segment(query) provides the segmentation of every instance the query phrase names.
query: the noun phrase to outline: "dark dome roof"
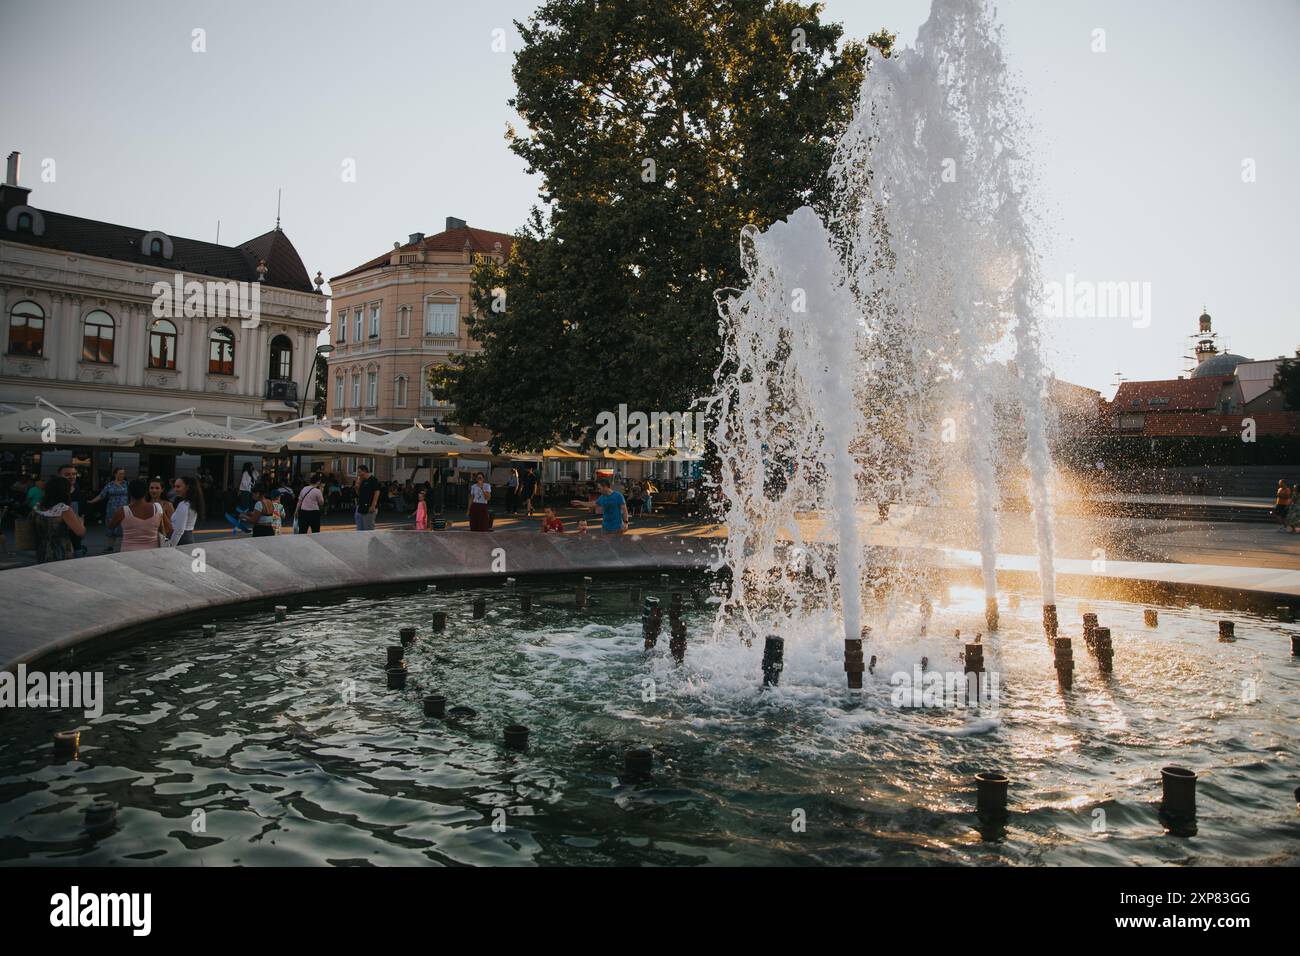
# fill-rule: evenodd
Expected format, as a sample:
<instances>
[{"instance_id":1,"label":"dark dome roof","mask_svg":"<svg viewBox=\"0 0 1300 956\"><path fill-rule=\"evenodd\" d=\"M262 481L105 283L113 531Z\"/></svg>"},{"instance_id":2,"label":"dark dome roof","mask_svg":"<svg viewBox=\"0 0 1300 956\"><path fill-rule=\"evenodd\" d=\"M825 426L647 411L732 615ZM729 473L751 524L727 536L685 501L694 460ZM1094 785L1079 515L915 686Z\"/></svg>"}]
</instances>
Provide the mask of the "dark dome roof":
<instances>
[{"instance_id":1,"label":"dark dome roof","mask_svg":"<svg viewBox=\"0 0 1300 956\"><path fill-rule=\"evenodd\" d=\"M1191 373L1192 378L1224 376L1232 375L1238 365L1252 360L1241 355L1225 352L1216 355L1200 363Z\"/></svg>"}]
</instances>

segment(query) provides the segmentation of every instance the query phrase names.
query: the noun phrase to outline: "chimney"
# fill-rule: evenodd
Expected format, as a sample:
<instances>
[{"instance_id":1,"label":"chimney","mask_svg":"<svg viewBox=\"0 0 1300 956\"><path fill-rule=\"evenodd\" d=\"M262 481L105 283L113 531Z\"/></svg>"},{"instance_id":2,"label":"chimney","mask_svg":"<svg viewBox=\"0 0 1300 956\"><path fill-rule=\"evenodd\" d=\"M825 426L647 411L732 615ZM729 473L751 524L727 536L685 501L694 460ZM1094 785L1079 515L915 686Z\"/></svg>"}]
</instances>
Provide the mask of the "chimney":
<instances>
[{"instance_id":1,"label":"chimney","mask_svg":"<svg viewBox=\"0 0 1300 956\"><path fill-rule=\"evenodd\" d=\"M450 231L456 229L462 229L467 227L467 221L455 217L447 216L445 230Z\"/></svg>"},{"instance_id":2,"label":"chimney","mask_svg":"<svg viewBox=\"0 0 1300 956\"><path fill-rule=\"evenodd\" d=\"M6 212L12 208L27 205L31 189L19 186L21 153L13 150L8 156L5 182L0 187L0 212Z\"/></svg>"},{"instance_id":3,"label":"chimney","mask_svg":"<svg viewBox=\"0 0 1300 956\"><path fill-rule=\"evenodd\" d=\"M421 232L410 233L408 239L408 244L416 244L420 242L425 238L425 234Z\"/></svg>"}]
</instances>

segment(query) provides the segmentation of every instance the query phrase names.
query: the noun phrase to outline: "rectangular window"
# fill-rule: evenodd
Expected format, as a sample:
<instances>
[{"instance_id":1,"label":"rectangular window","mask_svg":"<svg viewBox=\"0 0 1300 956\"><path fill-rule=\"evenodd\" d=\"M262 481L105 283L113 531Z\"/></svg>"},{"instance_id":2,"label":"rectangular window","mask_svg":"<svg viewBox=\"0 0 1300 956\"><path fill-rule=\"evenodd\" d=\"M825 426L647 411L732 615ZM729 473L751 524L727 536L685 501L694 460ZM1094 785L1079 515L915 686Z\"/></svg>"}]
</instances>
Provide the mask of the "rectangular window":
<instances>
[{"instance_id":1,"label":"rectangular window","mask_svg":"<svg viewBox=\"0 0 1300 956\"><path fill-rule=\"evenodd\" d=\"M352 399L350 408L360 408L360 375L355 373L352 377Z\"/></svg>"},{"instance_id":2,"label":"rectangular window","mask_svg":"<svg viewBox=\"0 0 1300 956\"><path fill-rule=\"evenodd\" d=\"M377 408L377 372L371 371L367 373L367 399L366 408Z\"/></svg>"},{"instance_id":3,"label":"rectangular window","mask_svg":"<svg viewBox=\"0 0 1300 956\"><path fill-rule=\"evenodd\" d=\"M380 334L380 305L372 305L370 308L370 319L369 336L372 338L378 338Z\"/></svg>"},{"instance_id":4,"label":"rectangular window","mask_svg":"<svg viewBox=\"0 0 1300 956\"><path fill-rule=\"evenodd\" d=\"M411 311L409 306L404 306L399 309L398 316L398 336L404 338L409 337L410 333L410 319Z\"/></svg>"},{"instance_id":5,"label":"rectangular window","mask_svg":"<svg viewBox=\"0 0 1300 956\"><path fill-rule=\"evenodd\" d=\"M342 410L345 406L345 380L343 376L339 376L336 380L335 403L335 410Z\"/></svg>"},{"instance_id":6,"label":"rectangular window","mask_svg":"<svg viewBox=\"0 0 1300 956\"><path fill-rule=\"evenodd\" d=\"M430 369L427 368L422 371L422 406L431 408L434 404L434 398L429 378Z\"/></svg>"},{"instance_id":7,"label":"rectangular window","mask_svg":"<svg viewBox=\"0 0 1300 956\"><path fill-rule=\"evenodd\" d=\"M425 302L425 327L424 334L434 336L456 336L458 332L458 307L456 303Z\"/></svg>"},{"instance_id":8,"label":"rectangular window","mask_svg":"<svg viewBox=\"0 0 1300 956\"><path fill-rule=\"evenodd\" d=\"M336 341L339 343L346 343L347 339L347 317L346 312L340 312L335 316L337 327L337 337Z\"/></svg>"},{"instance_id":9,"label":"rectangular window","mask_svg":"<svg viewBox=\"0 0 1300 956\"><path fill-rule=\"evenodd\" d=\"M408 381L404 376L398 378L396 382L395 395L395 403L396 407L402 408L406 407L407 401L407 393Z\"/></svg>"},{"instance_id":10,"label":"rectangular window","mask_svg":"<svg viewBox=\"0 0 1300 956\"><path fill-rule=\"evenodd\" d=\"M363 326L364 314L362 309L359 308L354 311L354 334L353 338L354 342L361 342L363 338Z\"/></svg>"}]
</instances>

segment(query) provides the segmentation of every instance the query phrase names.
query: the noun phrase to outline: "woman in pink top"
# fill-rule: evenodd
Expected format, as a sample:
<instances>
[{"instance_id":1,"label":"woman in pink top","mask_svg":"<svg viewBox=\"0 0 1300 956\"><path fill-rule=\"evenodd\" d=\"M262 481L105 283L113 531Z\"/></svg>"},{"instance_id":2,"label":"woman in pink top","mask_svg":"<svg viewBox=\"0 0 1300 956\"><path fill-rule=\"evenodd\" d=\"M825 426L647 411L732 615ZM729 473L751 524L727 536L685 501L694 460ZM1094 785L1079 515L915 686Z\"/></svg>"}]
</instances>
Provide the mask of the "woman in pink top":
<instances>
[{"instance_id":1,"label":"woman in pink top","mask_svg":"<svg viewBox=\"0 0 1300 956\"><path fill-rule=\"evenodd\" d=\"M123 529L121 552L159 548L159 534L170 537L172 530L169 520L160 505L149 500L149 485L144 479L136 478L129 483L128 489L129 503L120 509L110 522L110 529L120 524Z\"/></svg>"}]
</instances>

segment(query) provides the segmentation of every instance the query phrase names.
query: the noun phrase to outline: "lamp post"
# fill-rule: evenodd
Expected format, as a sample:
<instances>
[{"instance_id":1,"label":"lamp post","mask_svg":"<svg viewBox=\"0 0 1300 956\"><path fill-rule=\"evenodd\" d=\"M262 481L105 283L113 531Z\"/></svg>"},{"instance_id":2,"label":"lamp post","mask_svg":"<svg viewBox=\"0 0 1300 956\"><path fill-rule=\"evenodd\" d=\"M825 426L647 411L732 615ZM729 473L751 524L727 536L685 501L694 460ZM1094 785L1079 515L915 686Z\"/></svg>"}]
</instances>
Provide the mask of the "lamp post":
<instances>
[{"instance_id":1,"label":"lamp post","mask_svg":"<svg viewBox=\"0 0 1300 956\"><path fill-rule=\"evenodd\" d=\"M312 381L317 363L317 359L321 356L328 356L334 349L334 345L326 343L317 346L310 367L305 389L300 401L298 418L305 418L305 405L311 390ZM296 456L295 475L301 477L301 451Z\"/></svg>"}]
</instances>

